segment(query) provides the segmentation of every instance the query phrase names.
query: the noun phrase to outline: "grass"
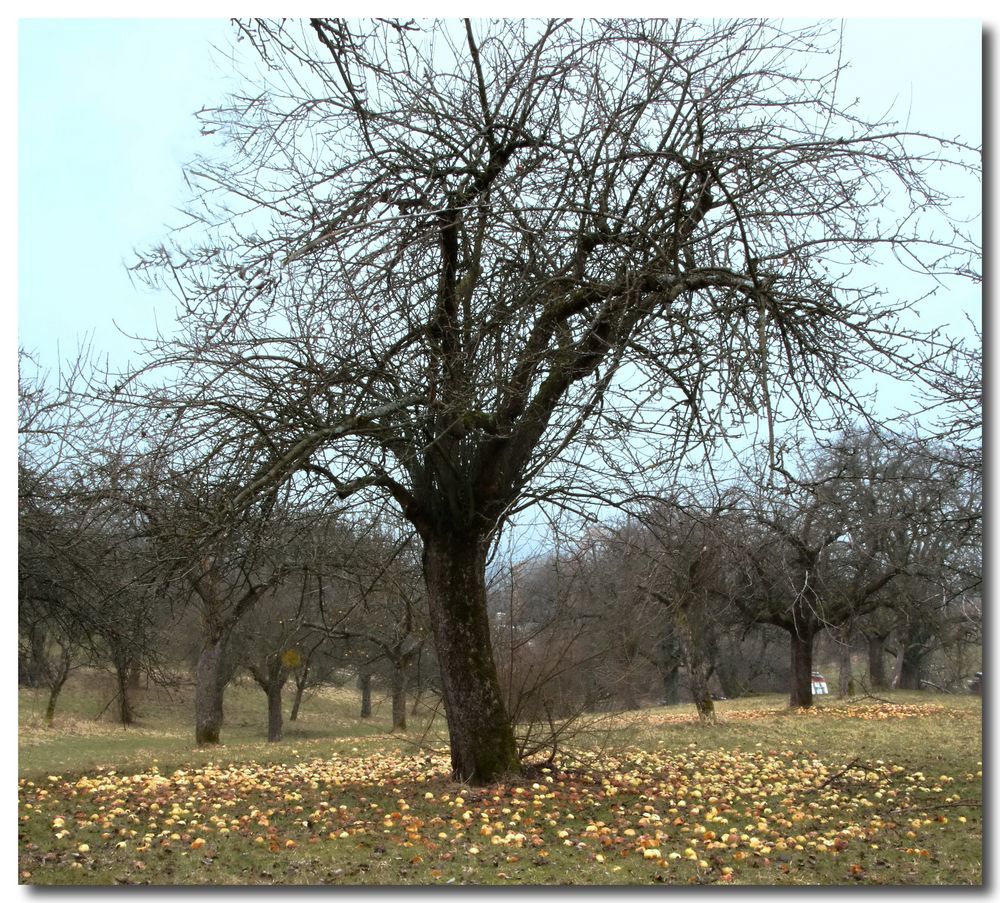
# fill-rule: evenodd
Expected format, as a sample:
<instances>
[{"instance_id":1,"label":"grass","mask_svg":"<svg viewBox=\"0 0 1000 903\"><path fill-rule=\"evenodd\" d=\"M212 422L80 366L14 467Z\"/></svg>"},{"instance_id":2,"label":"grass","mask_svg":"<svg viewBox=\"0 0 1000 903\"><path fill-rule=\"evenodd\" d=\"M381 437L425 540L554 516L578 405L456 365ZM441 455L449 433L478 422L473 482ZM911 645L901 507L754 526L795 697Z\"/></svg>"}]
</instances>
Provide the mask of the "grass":
<instances>
[{"instance_id":1,"label":"grass","mask_svg":"<svg viewBox=\"0 0 1000 903\"><path fill-rule=\"evenodd\" d=\"M674 884L965 885L982 883L982 822L981 707L978 698L894 692L884 700L821 700L814 714L791 713L778 696L719 702L719 724L706 727L693 722L691 706L653 708L617 716L609 730L508 782L482 789L450 781L440 719L424 745L388 732L388 702L383 702L370 721L358 718L356 692L330 689L306 701L301 722L289 724L281 744L264 743L265 696L248 686L228 691L224 745L207 751L192 745L188 697L152 694L141 703L142 724L127 731L94 717L102 705L96 682L76 681L52 729L39 722L45 700L21 690L19 870L21 883L46 884Z\"/></svg>"}]
</instances>

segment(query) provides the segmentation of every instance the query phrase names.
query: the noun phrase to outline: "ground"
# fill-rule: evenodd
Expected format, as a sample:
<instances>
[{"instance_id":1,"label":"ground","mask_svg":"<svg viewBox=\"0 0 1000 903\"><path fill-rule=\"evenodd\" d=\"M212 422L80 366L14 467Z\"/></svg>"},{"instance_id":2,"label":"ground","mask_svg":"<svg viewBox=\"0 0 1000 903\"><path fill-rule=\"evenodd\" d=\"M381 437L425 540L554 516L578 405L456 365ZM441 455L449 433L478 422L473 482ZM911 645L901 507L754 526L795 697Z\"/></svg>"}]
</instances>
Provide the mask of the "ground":
<instances>
[{"instance_id":1,"label":"ground","mask_svg":"<svg viewBox=\"0 0 1000 903\"><path fill-rule=\"evenodd\" d=\"M357 694L348 689L322 691L306 701L300 722L288 725L284 742L267 744L264 694L242 686L228 691L224 746L206 750L193 747L187 695L151 693L140 703L141 724L126 730L93 717L100 708L100 686L78 681L52 729L41 724L42 693L21 690L19 786L19 879L30 884L654 884L980 884L982 880L982 801L981 706L978 697L903 693L841 701L826 697L809 713L790 712L777 695L718 703L719 723L699 726L690 706L659 707L617 715L591 725L549 763L539 761L517 779L478 789L450 781L440 722L418 714L407 737L390 734L387 700L369 721L357 718Z\"/></svg>"}]
</instances>

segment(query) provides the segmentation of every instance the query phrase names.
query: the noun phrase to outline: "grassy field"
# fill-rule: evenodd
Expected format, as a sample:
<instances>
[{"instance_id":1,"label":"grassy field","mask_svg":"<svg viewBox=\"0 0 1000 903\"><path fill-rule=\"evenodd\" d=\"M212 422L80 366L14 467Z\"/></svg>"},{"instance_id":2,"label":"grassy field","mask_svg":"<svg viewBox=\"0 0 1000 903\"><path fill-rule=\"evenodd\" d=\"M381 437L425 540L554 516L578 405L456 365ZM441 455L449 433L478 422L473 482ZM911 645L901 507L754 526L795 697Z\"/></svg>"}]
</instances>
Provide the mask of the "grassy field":
<instances>
[{"instance_id":1,"label":"grassy field","mask_svg":"<svg viewBox=\"0 0 1000 903\"><path fill-rule=\"evenodd\" d=\"M415 716L408 736L390 735L388 701L377 703L373 719L359 719L357 694L346 689L315 693L279 744L264 743L265 695L250 686L229 689L223 746L204 750L193 746L189 693L152 692L140 702L141 724L127 730L98 719L106 694L99 681L80 679L69 689L53 728L44 727L42 694L20 690L19 877L23 884L655 884L760 884L965 885L982 882L982 780L981 707L978 698L895 692L880 700L821 700L812 714L791 713L777 696L719 703L719 724L701 727L689 706L652 708L608 718L547 766L540 763L516 780L480 789L451 782L441 721Z\"/></svg>"}]
</instances>

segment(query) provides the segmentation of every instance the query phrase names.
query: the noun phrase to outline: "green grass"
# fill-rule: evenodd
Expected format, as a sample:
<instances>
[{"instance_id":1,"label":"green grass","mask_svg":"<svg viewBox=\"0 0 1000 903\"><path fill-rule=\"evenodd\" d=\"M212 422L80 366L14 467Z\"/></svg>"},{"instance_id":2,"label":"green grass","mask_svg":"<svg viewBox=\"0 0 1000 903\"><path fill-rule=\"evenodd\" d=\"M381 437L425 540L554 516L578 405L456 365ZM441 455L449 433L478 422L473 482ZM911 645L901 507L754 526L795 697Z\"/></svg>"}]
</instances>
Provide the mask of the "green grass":
<instances>
[{"instance_id":1,"label":"green grass","mask_svg":"<svg viewBox=\"0 0 1000 903\"><path fill-rule=\"evenodd\" d=\"M291 694L287 693L283 741L278 744L267 743L267 710L265 694L248 682L228 687L225 697L226 718L220 747L200 748L194 743L193 690L189 687L170 691L153 687L138 694L139 723L127 728L117 724L107 702L113 692L108 682L93 674L76 677L61 694L53 727L44 725L46 692L22 688L19 692L19 777L30 777L70 771L75 773L104 766L139 769L155 763L162 769L214 762L258 760L281 761L293 746L308 755L321 754L331 741L367 750L391 732L390 700L378 697L373 702L372 718L359 718L360 700L358 693L348 688L308 691L296 722L287 720ZM427 727L428 713L425 707L414 717L408 737L397 738L400 744L414 743Z\"/></svg>"},{"instance_id":2,"label":"green grass","mask_svg":"<svg viewBox=\"0 0 1000 903\"><path fill-rule=\"evenodd\" d=\"M690 706L657 708L616 716L613 730L589 735L547 770L535 768L513 781L484 788L467 787L448 780L448 759L440 728L417 745L418 724L408 738L390 734L386 701L369 721L357 717L357 693L344 689L316 694L280 744L264 743L264 693L245 686L228 691L224 746L200 750L191 743L190 699L153 694L141 704L142 723L126 731L95 718L101 695L94 683L78 680L52 730L39 724L44 701L22 690L19 868L21 882L41 884L656 884L979 884L982 880L981 709L978 698L894 692L883 702L820 700L818 715L791 714L777 696L720 702L718 725L692 724Z\"/></svg>"}]
</instances>

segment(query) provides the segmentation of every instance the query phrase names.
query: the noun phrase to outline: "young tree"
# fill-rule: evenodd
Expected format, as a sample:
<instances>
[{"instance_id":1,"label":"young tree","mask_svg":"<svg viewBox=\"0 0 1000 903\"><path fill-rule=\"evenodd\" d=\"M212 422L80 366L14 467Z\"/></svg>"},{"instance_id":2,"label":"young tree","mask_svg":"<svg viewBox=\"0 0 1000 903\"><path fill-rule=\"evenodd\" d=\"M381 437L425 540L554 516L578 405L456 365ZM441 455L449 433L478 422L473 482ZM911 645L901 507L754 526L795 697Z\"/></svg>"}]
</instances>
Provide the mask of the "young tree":
<instances>
[{"instance_id":1,"label":"young tree","mask_svg":"<svg viewBox=\"0 0 1000 903\"><path fill-rule=\"evenodd\" d=\"M421 535L426 588L456 777L482 783L520 766L491 651L484 571L492 542L513 513L533 500L608 490L609 477L649 473L653 461L674 465L687 446L719 436L734 417L811 418L816 391L837 406L853 399L852 378L857 372L912 372L920 363L897 317L907 306L852 278L883 249L896 250L910 268L940 274L969 271L976 249L943 216L947 200L927 179L940 166L979 171L977 150L854 117L838 104L836 66L823 70L821 54L836 49L832 33L770 22L631 20L448 22L307 20L239 24L265 63L247 92L201 115L230 142L231 158L200 161L188 175L202 189L191 216L205 231L196 245L159 247L137 267L176 291L181 307L180 334L150 348L151 358L181 365L190 380L174 386L184 429L256 443L269 459L230 501L235 511L303 469L326 475L333 492L391 499ZM644 431L646 455L629 442Z\"/></svg>"}]
</instances>

